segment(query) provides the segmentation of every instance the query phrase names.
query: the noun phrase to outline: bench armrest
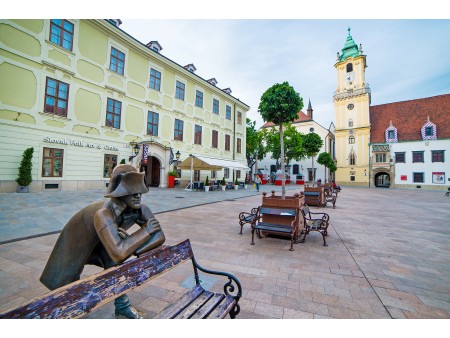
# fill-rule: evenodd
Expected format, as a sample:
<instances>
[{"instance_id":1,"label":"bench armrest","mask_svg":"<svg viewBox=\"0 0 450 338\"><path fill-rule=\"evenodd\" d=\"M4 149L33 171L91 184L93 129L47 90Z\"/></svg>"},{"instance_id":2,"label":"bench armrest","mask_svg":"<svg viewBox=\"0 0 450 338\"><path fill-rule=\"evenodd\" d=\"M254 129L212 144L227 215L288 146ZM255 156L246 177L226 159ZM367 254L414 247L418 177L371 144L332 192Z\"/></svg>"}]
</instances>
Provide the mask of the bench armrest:
<instances>
[{"instance_id":1,"label":"bench armrest","mask_svg":"<svg viewBox=\"0 0 450 338\"><path fill-rule=\"evenodd\" d=\"M194 267L195 275L195 280L197 285L200 285L200 281L197 269L205 273L214 275L218 275L223 276L228 278L228 282L224 284L223 291L224 289L224 294L228 297L233 298L236 302L233 309L230 311L233 319L240 311L240 307L238 303L239 300L242 296L242 289L241 285L239 281L236 277L231 274L225 272L209 270L202 267L198 264L194 256L193 255L192 262Z\"/></svg>"}]
</instances>

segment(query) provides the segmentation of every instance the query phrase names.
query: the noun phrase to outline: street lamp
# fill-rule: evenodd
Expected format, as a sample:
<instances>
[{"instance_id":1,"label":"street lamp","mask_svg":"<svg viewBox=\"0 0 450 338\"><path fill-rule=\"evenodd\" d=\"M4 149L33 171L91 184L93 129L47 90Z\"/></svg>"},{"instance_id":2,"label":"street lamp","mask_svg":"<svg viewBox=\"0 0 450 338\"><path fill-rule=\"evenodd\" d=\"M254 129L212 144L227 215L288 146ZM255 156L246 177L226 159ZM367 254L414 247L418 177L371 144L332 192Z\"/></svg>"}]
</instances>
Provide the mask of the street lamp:
<instances>
[{"instance_id":1,"label":"street lamp","mask_svg":"<svg viewBox=\"0 0 450 338\"><path fill-rule=\"evenodd\" d=\"M133 149L135 156L137 156L140 150L140 148L138 144L136 143L133 148Z\"/></svg>"},{"instance_id":2,"label":"street lamp","mask_svg":"<svg viewBox=\"0 0 450 338\"><path fill-rule=\"evenodd\" d=\"M181 154L180 153L178 149L176 153L177 154L175 154L177 162L178 162L179 159Z\"/></svg>"}]
</instances>

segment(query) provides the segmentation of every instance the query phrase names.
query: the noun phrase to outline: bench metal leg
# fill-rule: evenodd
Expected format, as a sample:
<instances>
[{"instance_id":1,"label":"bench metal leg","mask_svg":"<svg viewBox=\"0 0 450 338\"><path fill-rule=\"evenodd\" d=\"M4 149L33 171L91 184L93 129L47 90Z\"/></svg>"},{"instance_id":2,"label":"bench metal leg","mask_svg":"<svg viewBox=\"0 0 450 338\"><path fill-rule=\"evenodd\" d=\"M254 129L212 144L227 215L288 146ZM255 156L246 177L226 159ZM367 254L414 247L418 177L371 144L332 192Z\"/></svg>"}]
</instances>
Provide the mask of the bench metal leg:
<instances>
[{"instance_id":1,"label":"bench metal leg","mask_svg":"<svg viewBox=\"0 0 450 338\"><path fill-rule=\"evenodd\" d=\"M252 229L252 240L250 244L253 245L255 245L254 240L254 235L255 229Z\"/></svg>"}]
</instances>

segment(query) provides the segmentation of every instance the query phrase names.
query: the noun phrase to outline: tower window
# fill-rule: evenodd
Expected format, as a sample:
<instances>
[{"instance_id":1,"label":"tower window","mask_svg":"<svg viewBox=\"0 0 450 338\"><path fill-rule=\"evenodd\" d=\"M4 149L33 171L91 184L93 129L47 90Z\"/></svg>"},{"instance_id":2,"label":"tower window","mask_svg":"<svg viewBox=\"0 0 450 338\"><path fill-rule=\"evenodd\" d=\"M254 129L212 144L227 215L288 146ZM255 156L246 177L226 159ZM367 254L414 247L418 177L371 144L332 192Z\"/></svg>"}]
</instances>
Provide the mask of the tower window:
<instances>
[{"instance_id":1,"label":"tower window","mask_svg":"<svg viewBox=\"0 0 450 338\"><path fill-rule=\"evenodd\" d=\"M350 137L349 135L349 144L354 144L355 142L355 138L352 134Z\"/></svg>"},{"instance_id":2,"label":"tower window","mask_svg":"<svg viewBox=\"0 0 450 338\"><path fill-rule=\"evenodd\" d=\"M353 121L354 120L350 119L348 121L348 127L353 127Z\"/></svg>"},{"instance_id":3,"label":"tower window","mask_svg":"<svg viewBox=\"0 0 450 338\"><path fill-rule=\"evenodd\" d=\"M349 165L355 165L356 163L356 157L354 152L352 151L349 156Z\"/></svg>"},{"instance_id":4,"label":"tower window","mask_svg":"<svg viewBox=\"0 0 450 338\"><path fill-rule=\"evenodd\" d=\"M348 65L347 63L346 69L347 73L350 72L354 71L353 70L353 65L354 64L350 63Z\"/></svg>"}]
</instances>

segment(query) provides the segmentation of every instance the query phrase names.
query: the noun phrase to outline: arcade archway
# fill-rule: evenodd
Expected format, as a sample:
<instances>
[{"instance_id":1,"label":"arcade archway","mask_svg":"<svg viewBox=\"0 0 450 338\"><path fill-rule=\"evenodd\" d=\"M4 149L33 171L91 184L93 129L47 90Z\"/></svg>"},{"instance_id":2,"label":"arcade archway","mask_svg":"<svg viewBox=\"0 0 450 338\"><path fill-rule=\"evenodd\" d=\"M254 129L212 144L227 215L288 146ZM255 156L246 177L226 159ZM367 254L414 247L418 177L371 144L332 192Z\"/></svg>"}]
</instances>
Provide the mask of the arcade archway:
<instances>
[{"instance_id":1,"label":"arcade archway","mask_svg":"<svg viewBox=\"0 0 450 338\"><path fill-rule=\"evenodd\" d=\"M161 183L161 163L157 157L153 156L148 156L147 159L146 163L142 163L142 169L146 174L146 182L148 186L157 187L159 187Z\"/></svg>"},{"instance_id":2,"label":"arcade archway","mask_svg":"<svg viewBox=\"0 0 450 338\"><path fill-rule=\"evenodd\" d=\"M384 172L380 172L374 175L374 183L376 187L389 188L390 186L390 176L388 173Z\"/></svg>"}]
</instances>

